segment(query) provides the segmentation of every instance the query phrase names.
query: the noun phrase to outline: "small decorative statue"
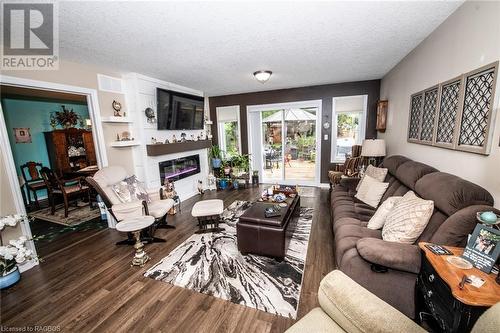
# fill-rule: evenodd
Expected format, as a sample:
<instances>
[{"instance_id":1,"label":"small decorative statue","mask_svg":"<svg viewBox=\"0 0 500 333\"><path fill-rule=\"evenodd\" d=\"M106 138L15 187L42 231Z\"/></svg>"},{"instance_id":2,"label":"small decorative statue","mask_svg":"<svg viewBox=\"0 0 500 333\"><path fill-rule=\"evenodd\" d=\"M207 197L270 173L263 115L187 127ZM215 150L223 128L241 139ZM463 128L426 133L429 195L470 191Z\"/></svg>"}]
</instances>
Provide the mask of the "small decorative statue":
<instances>
[{"instance_id":1,"label":"small decorative statue","mask_svg":"<svg viewBox=\"0 0 500 333\"><path fill-rule=\"evenodd\" d=\"M165 178L164 185L161 189L161 195L162 199L171 199L178 203L180 202L180 199L175 189L175 187L174 182L170 182L168 178ZM177 213L176 206L175 204L169 211L168 213L171 215L175 215Z\"/></svg>"},{"instance_id":2,"label":"small decorative statue","mask_svg":"<svg viewBox=\"0 0 500 333\"><path fill-rule=\"evenodd\" d=\"M184 133L181 133L181 140L179 141L184 142L186 141L186 133L182 132Z\"/></svg>"},{"instance_id":3,"label":"small decorative statue","mask_svg":"<svg viewBox=\"0 0 500 333\"><path fill-rule=\"evenodd\" d=\"M165 142L163 143L168 144L170 143L168 139L169 138L165 139Z\"/></svg>"},{"instance_id":4,"label":"small decorative statue","mask_svg":"<svg viewBox=\"0 0 500 333\"><path fill-rule=\"evenodd\" d=\"M172 142L174 143L178 142L177 141L175 134L173 134L172 138Z\"/></svg>"},{"instance_id":5,"label":"small decorative statue","mask_svg":"<svg viewBox=\"0 0 500 333\"><path fill-rule=\"evenodd\" d=\"M154 137L151 138L151 143L154 144L158 143L157 142L156 138Z\"/></svg>"},{"instance_id":6,"label":"small decorative statue","mask_svg":"<svg viewBox=\"0 0 500 333\"><path fill-rule=\"evenodd\" d=\"M114 99L112 103L112 107L114 110L114 116L117 117L122 117L121 113L120 112L122 107L120 103L115 100Z\"/></svg>"},{"instance_id":7,"label":"small decorative statue","mask_svg":"<svg viewBox=\"0 0 500 333\"><path fill-rule=\"evenodd\" d=\"M120 141L120 137L118 133L116 135L116 141Z\"/></svg>"},{"instance_id":8,"label":"small decorative statue","mask_svg":"<svg viewBox=\"0 0 500 333\"><path fill-rule=\"evenodd\" d=\"M195 141L194 136L192 133L191 137L191 141Z\"/></svg>"},{"instance_id":9,"label":"small decorative statue","mask_svg":"<svg viewBox=\"0 0 500 333\"><path fill-rule=\"evenodd\" d=\"M197 187L199 194L203 195L202 194L204 193L202 180L198 180L198 184Z\"/></svg>"},{"instance_id":10,"label":"small decorative statue","mask_svg":"<svg viewBox=\"0 0 500 333\"><path fill-rule=\"evenodd\" d=\"M155 120L155 115L154 110L150 107L149 107L145 109L145 114L147 118L147 122L150 123L155 123L156 119Z\"/></svg>"}]
</instances>

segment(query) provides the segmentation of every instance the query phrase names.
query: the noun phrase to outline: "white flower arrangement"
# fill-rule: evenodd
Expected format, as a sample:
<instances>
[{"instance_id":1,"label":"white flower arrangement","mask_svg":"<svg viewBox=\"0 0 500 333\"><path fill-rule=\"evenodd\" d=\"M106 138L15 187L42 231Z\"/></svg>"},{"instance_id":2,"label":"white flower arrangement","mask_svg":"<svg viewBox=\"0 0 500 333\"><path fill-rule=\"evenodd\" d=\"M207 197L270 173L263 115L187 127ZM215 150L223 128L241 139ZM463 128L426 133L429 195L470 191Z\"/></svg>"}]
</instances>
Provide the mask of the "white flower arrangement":
<instances>
[{"instance_id":1,"label":"white flower arrangement","mask_svg":"<svg viewBox=\"0 0 500 333\"><path fill-rule=\"evenodd\" d=\"M3 217L0 218L0 231L4 229L5 226L15 227L17 224L18 223L27 219L28 218L24 215L20 214L13 214L15 215L10 215Z\"/></svg>"},{"instance_id":2,"label":"white flower arrangement","mask_svg":"<svg viewBox=\"0 0 500 333\"><path fill-rule=\"evenodd\" d=\"M16 266L34 258L33 252L24 245L28 240L24 235L14 240L10 240L8 245L4 246L0 235L1 244L0 242L0 277L14 270ZM0 220L0 231L2 231L5 226L15 227L19 222L27 220L27 216L18 214L1 217Z\"/></svg>"},{"instance_id":3,"label":"white flower arrangement","mask_svg":"<svg viewBox=\"0 0 500 333\"><path fill-rule=\"evenodd\" d=\"M29 260L33 260L33 252L25 246L27 239L24 235L15 240L10 240L8 245L4 246L0 246L0 276L10 272L15 268L17 264L21 264Z\"/></svg>"}]
</instances>

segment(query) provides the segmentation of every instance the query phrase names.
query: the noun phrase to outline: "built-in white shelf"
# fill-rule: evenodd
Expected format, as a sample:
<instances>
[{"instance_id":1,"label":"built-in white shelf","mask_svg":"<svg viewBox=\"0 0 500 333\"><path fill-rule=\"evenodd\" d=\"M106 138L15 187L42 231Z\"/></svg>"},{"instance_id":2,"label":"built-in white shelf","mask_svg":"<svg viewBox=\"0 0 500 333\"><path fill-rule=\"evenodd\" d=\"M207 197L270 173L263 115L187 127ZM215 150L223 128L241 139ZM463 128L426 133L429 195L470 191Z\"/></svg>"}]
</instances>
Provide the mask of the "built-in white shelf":
<instances>
[{"instance_id":1,"label":"built-in white shelf","mask_svg":"<svg viewBox=\"0 0 500 333\"><path fill-rule=\"evenodd\" d=\"M111 123L132 123L132 120L128 117L120 117L110 116L108 117L102 117L101 120L102 122Z\"/></svg>"},{"instance_id":2,"label":"built-in white shelf","mask_svg":"<svg viewBox=\"0 0 500 333\"><path fill-rule=\"evenodd\" d=\"M126 147L130 147L137 146L141 144L139 141L132 140L130 141L116 141L111 144L111 147L120 148Z\"/></svg>"}]
</instances>

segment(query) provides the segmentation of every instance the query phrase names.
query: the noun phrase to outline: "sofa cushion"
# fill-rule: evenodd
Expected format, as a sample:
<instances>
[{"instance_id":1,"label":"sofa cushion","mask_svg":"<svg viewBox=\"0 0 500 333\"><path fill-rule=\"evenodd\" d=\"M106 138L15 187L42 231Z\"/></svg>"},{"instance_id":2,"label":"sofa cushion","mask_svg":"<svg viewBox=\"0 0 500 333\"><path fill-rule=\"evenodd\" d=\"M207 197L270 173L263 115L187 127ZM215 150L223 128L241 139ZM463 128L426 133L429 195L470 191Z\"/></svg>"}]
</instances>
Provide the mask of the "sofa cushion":
<instances>
[{"instance_id":1,"label":"sofa cushion","mask_svg":"<svg viewBox=\"0 0 500 333\"><path fill-rule=\"evenodd\" d=\"M384 202L387 198L395 196L402 196L407 193L410 189L399 181L397 178L389 174L386 178L386 182L390 183L388 188L384 194L380 202Z\"/></svg>"},{"instance_id":2,"label":"sofa cushion","mask_svg":"<svg viewBox=\"0 0 500 333\"><path fill-rule=\"evenodd\" d=\"M475 206L470 206L459 211L446 219L439 227L429 240L431 242L444 245L464 247L466 244L468 234L472 233L477 223L476 216L476 212L483 211L492 211L500 215L500 210L494 208L490 206L482 205Z\"/></svg>"},{"instance_id":3,"label":"sofa cushion","mask_svg":"<svg viewBox=\"0 0 500 333\"><path fill-rule=\"evenodd\" d=\"M335 254L336 262L340 263L345 252L351 249L356 247L356 242L360 239L366 237L381 238L381 232L378 230L372 230L360 225L343 225L338 227L336 232L334 236L335 238Z\"/></svg>"},{"instance_id":4,"label":"sofa cushion","mask_svg":"<svg viewBox=\"0 0 500 333\"><path fill-rule=\"evenodd\" d=\"M410 160L400 165L397 170L395 174L399 181L411 189L415 191L415 185L417 181L425 175L434 172L438 172L438 170L432 167L422 163L413 161Z\"/></svg>"},{"instance_id":5,"label":"sofa cushion","mask_svg":"<svg viewBox=\"0 0 500 333\"><path fill-rule=\"evenodd\" d=\"M411 333L418 332L426 332L423 329L396 309L391 306L340 271L337 270L329 273L321 282L318 292L318 298L321 308L340 326L347 332L357 333L366 332L385 332L392 333L407 332ZM303 332L316 332L308 329Z\"/></svg>"},{"instance_id":6,"label":"sofa cushion","mask_svg":"<svg viewBox=\"0 0 500 333\"><path fill-rule=\"evenodd\" d=\"M313 309L293 325L285 331L288 333L318 332L331 333L344 333L345 331L334 321L330 318L328 314L319 307Z\"/></svg>"},{"instance_id":7,"label":"sofa cushion","mask_svg":"<svg viewBox=\"0 0 500 333\"><path fill-rule=\"evenodd\" d=\"M399 155L394 155L388 157L384 159L381 165L381 167L387 168L388 170L388 174L390 174L395 175L397 170L399 166L408 161L411 161L407 157Z\"/></svg>"},{"instance_id":8,"label":"sofa cushion","mask_svg":"<svg viewBox=\"0 0 500 333\"><path fill-rule=\"evenodd\" d=\"M346 217L342 218L341 218L334 221L333 228L333 230L335 235L337 231L340 226L347 225L353 225L360 226L362 225L362 221L356 218Z\"/></svg>"},{"instance_id":9,"label":"sofa cushion","mask_svg":"<svg viewBox=\"0 0 500 333\"><path fill-rule=\"evenodd\" d=\"M361 238L356 242L356 247L361 257L370 262L390 268L418 274L420 270L421 261L420 250L417 245L388 242L380 239L372 238Z\"/></svg>"},{"instance_id":10,"label":"sofa cushion","mask_svg":"<svg viewBox=\"0 0 500 333\"><path fill-rule=\"evenodd\" d=\"M490 193L483 188L462 178L443 172L438 172L426 175L417 182L415 189L418 194L423 198L434 201L436 207L449 216L466 207L473 205L487 205L492 206L494 201Z\"/></svg>"},{"instance_id":11,"label":"sofa cushion","mask_svg":"<svg viewBox=\"0 0 500 333\"><path fill-rule=\"evenodd\" d=\"M432 215L434 208L433 201L421 199L415 195L413 191L411 191L404 195L402 199L398 201L394 207L387 216L386 221L382 230L382 238L386 241L398 242L403 243L413 244L423 231Z\"/></svg>"}]
</instances>

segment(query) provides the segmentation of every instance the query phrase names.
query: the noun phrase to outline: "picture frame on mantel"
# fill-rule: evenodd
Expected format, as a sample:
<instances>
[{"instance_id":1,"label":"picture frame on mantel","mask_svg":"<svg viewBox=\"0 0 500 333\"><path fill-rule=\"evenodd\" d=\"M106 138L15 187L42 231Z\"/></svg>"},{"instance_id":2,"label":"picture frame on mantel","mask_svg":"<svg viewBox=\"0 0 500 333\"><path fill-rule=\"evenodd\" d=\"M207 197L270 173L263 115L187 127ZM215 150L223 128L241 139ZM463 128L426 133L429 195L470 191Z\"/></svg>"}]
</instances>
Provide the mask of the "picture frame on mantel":
<instances>
[{"instance_id":1,"label":"picture frame on mantel","mask_svg":"<svg viewBox=\"0 0 500 333\"><path fill-rule=\"evenodd\" d=\"M379 100L377 103L377 111L376 126L376 130L383 133L386 131L387 118L388 104L388 100Z\"/></svg>"}]
</instances>

